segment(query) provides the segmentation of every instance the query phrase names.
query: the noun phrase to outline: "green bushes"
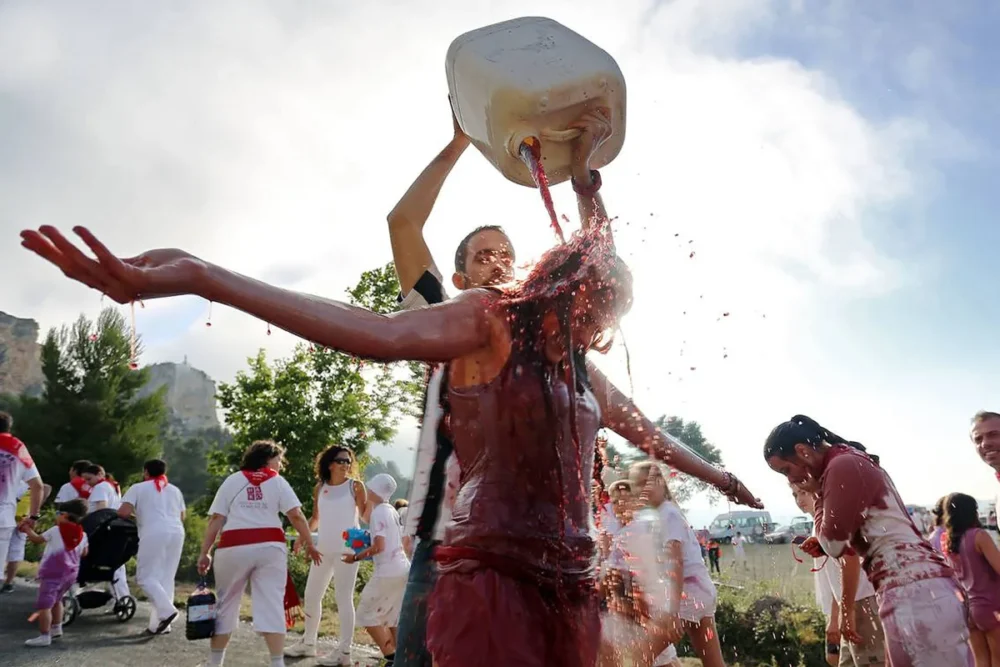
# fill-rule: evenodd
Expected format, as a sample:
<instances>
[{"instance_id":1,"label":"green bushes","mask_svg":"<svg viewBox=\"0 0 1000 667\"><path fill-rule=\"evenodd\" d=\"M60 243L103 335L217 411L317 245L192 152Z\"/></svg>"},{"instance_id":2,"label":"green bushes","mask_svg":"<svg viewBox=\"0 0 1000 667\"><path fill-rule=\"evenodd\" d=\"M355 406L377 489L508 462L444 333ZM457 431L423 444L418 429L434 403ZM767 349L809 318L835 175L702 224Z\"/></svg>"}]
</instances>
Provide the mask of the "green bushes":
<instances>
[{"instance_id":1,"label":"green bushes","mask_svg":"<svg viewBox=\"0 0 1000 667\"><path fill-rule=\"evenodd\" d=\"M751 600L747 594L721 589L715 617L717 629L725 658L728 664L738 664L742 667L825 667L825 619L818 609L795 605L781 598L767 595ZM682 655L695 655L686 639L679 648Z\"/></svg>"}]
</instances>

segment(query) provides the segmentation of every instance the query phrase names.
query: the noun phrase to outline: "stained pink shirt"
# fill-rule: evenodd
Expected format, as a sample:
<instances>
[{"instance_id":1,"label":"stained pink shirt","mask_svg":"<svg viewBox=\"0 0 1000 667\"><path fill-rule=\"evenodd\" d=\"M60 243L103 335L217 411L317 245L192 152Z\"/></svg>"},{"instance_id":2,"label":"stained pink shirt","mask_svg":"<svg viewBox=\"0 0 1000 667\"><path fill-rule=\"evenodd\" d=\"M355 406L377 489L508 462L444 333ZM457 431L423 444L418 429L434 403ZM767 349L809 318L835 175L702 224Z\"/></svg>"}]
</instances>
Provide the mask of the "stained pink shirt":
<instances>
[{"instance_id":1,"label":"stained pink shirt","mask_svg":"<svg viewBox=\"0 0 1000 667\"><path fill-rule=\"evenodd\" d=\"M876 590L881 591L925 579L953 576L951 568L943 555L935 551L917 530L889 476L862 451L836 444L828 454L815 511L815 530L821 545L829 557L837 558L850 548L863 557L864 568Z\"/></svg>"}]
</instances>

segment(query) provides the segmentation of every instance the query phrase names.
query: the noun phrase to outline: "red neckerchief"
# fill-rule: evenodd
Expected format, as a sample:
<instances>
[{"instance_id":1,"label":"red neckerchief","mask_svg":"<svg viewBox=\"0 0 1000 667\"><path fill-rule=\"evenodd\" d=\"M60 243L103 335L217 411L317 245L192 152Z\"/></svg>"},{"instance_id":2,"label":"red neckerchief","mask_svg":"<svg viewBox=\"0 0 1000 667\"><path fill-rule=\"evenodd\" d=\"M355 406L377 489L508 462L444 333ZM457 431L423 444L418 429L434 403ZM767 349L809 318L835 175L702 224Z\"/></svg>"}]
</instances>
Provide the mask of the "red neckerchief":
<instances>
[{"instance_id":1,"label":"red neckerchief","mask_svg":"<svg viewBox=\"0 0 1000 667\"><path fill-rule=\"evenodd\" d=\"M92 489L84 478L78 476L70 480L70 484L77 492L80 498L85 499L89 498Z\"/></svg>"},{"instance_id":2,"label":"red neckerchief","mask_svg":"<svg viewBox=\"0 0 1000 667\"><path fill-rule=\"evenodd\" d=\"M79 545L82 540L84 532L82 528L79 524L68 521L64 521L58 524L60 535L67 551L73 551Z\"/></svg>"},{"instance_id":3,"label":"red neckerchief","mask_svg":"<svg viewBox=\"0 0 1000 667\"><path fill-rule=\"evenodd\" d=\"M250 483L255 486L259 486L264 482L277 476L278 472L276 470L265 467L257 470L247 470L245 469L241 471Z\"/></svg>"},{"instance_id":4,"label":"red neckerchief","mask_svg":"<svg viewBox=\"0 0 1000 667\"><path fill-rule=\"evenodd\" d=\"M31 468L35 465L24 443L15 437L8 433L0 433L0 450L9 454L16 458L27 468Z\"/></svg>"},{"instance_id":5,"label":"red neckerchief","mask_svg":"<svg viewBox=\"0 0 1000 667\"><path fill-rule=\"evenodd\" d=\"M162 489L168 484L168 480L166 475L158 475L160 476L151 477L149 481L153 481L154 485L158 492L162 492Z\"/></svg>"}]
</instances>

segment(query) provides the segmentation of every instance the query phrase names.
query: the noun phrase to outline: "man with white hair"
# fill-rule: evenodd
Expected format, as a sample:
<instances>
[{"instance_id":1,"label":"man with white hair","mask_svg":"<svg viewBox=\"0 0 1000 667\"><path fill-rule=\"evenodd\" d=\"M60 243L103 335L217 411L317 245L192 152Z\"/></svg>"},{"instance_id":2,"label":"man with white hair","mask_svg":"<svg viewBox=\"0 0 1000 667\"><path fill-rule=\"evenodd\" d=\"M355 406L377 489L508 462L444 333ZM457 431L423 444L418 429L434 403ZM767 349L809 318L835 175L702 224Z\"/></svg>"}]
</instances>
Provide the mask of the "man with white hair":
<instances>
[{"instance_id":1,"label":"man with white hair","mask_svg":"<svg viewBox=\"0 0 1000 667\"><path fill-rule=\"evenodd\" d=\"M393 477L385 473L376 474L367 484L369 509L369 528L371 535L371 546L357 553L343 556L344 563L352 563L372 557L375 572L362 591L356 613L357 623L365 627L370 636L379 646L387 665L392 665L395 657L398 621L408 578L410 563L404 550L399 517L395 509L389 502L398 485Z\"/></svg>"}]
</instances>

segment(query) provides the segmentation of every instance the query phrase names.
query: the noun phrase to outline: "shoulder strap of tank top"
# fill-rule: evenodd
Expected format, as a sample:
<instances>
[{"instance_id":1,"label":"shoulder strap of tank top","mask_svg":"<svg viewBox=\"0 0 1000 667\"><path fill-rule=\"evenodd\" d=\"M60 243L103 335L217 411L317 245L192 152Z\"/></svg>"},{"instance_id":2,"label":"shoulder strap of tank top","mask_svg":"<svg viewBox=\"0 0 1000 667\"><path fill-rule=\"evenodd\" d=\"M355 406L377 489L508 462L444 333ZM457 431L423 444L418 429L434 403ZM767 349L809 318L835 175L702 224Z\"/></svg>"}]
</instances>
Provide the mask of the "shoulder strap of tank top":
<instances>
[{"instance_id":1,"label":"shoulder strap of tank top","mask_svg":"<svg viewBox=\"0 0 1000 667\"><path fill-rule=\"evenodd\" d=\"M438 400L441 411L440 418L436 426L436 448L434 460L430 471L423 509L419 518L416 536L423 541L431 538L440 513L440 507L444 497L447 461L453 450L453 445L446 424L447 419L450 409L448 398L448 377L449 367L446 363L442 368L442 376Z\"/></svg>"}]
</instances>

